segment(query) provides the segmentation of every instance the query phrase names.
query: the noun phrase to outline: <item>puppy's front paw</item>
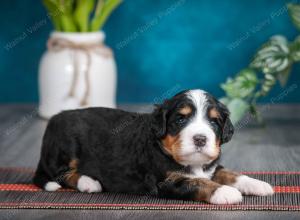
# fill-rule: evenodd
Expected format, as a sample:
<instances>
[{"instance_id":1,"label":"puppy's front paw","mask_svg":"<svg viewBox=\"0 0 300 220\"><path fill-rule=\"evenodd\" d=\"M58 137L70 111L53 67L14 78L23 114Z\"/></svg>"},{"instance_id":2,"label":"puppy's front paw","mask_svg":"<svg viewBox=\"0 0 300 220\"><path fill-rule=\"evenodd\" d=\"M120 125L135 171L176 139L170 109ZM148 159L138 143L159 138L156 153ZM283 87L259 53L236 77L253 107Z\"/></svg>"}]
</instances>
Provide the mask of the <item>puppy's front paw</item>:
<instances>
[{"instance_id":1,"label":"puppy's front paw","mask_svg":"<svg viewBox=\"0 0 300 220\"><path fill-rule=\"evenodd\" d=\"M274 191L271 185L263 181L248 177L249 176L242 175L237 178L237 181L233 186L243 193L243 194L248 195L264 196L273 195L274 193Z\"/></svg>"},{"instance_id":2,"label":"puppy's front paw","mask_svg":"<svg viewBox=\"0 0 300 220\"><path fill-rule=\"evenodd\" d=\"M238 203L242 201L242 195L240 191L239 191L235 188L225 185L224 185L220 187L215 191L210 199L210 203L215 204L233 204Z\"/></svg>"}]
</instances>

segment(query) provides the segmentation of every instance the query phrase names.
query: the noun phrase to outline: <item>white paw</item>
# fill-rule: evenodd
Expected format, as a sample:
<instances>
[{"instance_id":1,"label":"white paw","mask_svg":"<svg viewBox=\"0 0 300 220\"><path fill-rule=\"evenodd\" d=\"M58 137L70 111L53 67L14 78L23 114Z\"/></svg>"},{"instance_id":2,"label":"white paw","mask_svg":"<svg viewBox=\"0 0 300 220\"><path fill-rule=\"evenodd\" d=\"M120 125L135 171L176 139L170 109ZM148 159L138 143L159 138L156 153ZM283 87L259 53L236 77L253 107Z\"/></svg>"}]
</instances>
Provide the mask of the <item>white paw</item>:
<instances>
[{"instance_id":1,"label":"white paw","mask_svg":"<svg viewBox=\"0 0 300 220\"><path fill-rule=\"evenodd\" d=\"M242 194L235 188L225 185L224 185L220 187L215 191L210 200L210 203L215 204L233 204L237 203L242 202Z\"/></svg>"},{"instance_id":2,"label":"white paw","mask_svg":"<svg viewBox=\"0 0 300 220\"><path fill-rule=\"evenodd\" d=\"M249 176L242 175L237 178L237 182L235 184L231 185L236 188L244 194L247 195L266 196L275 194L274 193L274 191L271 185L263 181L248 177Z\"/></svg>"},{"instance_id":3,"label":"white paw","mask_svg":"<svg viewBox=\"0 0 300 220\"><path fill-rule=\"evenodd\" d=\"M78 190L82 192L86 192L91 193L96 192L100 192L102 191L102 187L99 181L93 179L88 176L82 175L79 179L77 185Z\"/></svg>"},{"instance_id":4,"label":"white paw","mask_svg":"<svg viewBox=\"0 0 300 220\"><path fill-rule=\"evenodd\" d=\"M55 191L61 188L61 184L60 186L57 182L52 181L54 182L47 182L45 186L44 187L46 191Z\"/></svg>"}]
</instances>

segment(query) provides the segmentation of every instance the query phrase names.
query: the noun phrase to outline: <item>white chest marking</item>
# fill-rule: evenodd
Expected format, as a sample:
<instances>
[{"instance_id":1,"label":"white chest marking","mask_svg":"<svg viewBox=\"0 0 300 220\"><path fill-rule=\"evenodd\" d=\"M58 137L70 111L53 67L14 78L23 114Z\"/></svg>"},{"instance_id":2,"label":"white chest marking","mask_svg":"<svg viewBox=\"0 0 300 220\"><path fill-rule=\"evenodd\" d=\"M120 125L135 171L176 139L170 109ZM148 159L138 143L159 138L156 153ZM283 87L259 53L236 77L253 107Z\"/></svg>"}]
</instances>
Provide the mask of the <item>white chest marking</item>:
<instances>
[{"instance_id":1,"label":"white chest marking","mask_svg":"<svg viewBox=\"0 0 300 220\"><path fill-rule=\"evenodd\" d=\"M206 171L204 171L202 167L193 167L192 170L192 174L190 174L190 177L193 178L200 178L211 179L214 173L216 166L216 165L214 166L213 167Z\"/></svg>"}]
</instances>

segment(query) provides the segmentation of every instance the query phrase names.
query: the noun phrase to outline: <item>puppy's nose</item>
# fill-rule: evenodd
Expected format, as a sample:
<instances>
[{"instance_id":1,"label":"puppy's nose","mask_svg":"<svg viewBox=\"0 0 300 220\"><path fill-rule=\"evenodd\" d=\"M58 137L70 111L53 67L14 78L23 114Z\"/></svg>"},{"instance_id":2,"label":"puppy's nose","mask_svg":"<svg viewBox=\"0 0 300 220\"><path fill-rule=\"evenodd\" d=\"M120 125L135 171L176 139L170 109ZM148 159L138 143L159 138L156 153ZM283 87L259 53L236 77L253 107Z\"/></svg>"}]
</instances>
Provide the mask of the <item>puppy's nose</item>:
<instances>
[{"instance_id":1,"label":"puppy's nose","mask_svg":"<svg viewBox=\"0 0 300 220\"><path fill-rule=\"evenodd\" d=\"M205 146L207 138L206 137L206 136L199 134L195 135L194 134L193 138L195 146L200 147L201 147Z\"/></svg>"}]
</instances>

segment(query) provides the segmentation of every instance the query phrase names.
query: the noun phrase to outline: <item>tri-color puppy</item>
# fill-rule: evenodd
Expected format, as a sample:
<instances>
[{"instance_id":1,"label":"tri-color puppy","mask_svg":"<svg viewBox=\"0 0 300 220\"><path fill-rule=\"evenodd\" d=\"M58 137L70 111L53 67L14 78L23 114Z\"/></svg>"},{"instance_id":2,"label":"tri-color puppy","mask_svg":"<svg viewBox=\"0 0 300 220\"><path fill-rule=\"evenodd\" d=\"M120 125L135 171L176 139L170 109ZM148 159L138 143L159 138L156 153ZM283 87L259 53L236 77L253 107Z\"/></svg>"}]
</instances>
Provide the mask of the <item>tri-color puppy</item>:
<instances>
[{"instance_id":1,"label":"tri-color puppy","mask_svg":"<svg viewBox=\"0 0 300 220\"><path fill-rule=\"evenodd\" d=\"M229 117L229 113L226 107L210 95L202 90L190 90L179 93L159 106L150 114L131 113L120 110L101 108L94 108L66 111L55 116L50 120L44 135L40 161L34 179L34 183L48 191L55 191L62 187L71 187L82 192L100 192L104 191L140 194L145 194L168 198L204 201L215 204L227 204L238 203L242 201L242 194L264 196L273 194L273 189L268 183L245 176L225 169L218 164L221 152L221 145L229 141L233 135L234 129Z\"/></svg>"}]
</instances>

